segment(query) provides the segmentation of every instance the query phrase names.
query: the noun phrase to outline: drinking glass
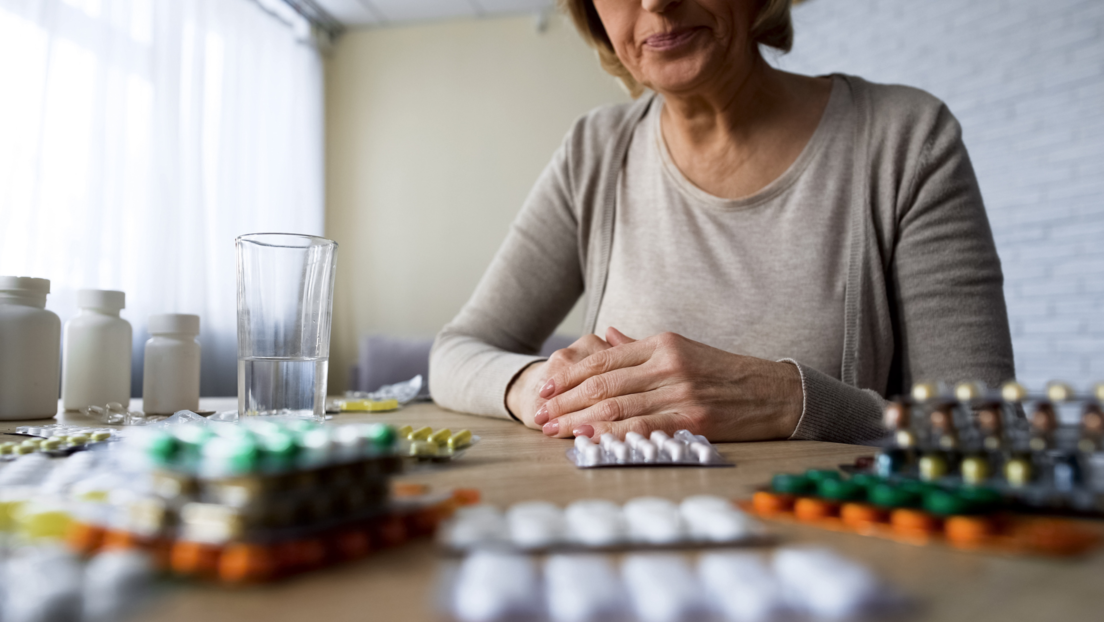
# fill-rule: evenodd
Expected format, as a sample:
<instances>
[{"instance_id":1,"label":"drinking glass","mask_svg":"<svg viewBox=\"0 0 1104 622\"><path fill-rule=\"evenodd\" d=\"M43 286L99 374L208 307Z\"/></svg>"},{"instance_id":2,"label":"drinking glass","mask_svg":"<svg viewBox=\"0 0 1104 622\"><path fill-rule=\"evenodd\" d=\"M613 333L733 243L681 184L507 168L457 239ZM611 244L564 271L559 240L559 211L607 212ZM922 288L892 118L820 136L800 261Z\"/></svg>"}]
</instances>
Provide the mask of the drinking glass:
<instances>
[{"instance_id":1,"label":"drinking glass","mask_svg":"<svg viewBox=\"0 0 1104 622\"><path fill-rule=\"evenodd\" d=\"M324 417L337 245L334 241L309 235L271 233L241 235L236 240L237 262L238 370L238 411L240 416L285 415L320 419Z\"/></svg>"}]
</instances>

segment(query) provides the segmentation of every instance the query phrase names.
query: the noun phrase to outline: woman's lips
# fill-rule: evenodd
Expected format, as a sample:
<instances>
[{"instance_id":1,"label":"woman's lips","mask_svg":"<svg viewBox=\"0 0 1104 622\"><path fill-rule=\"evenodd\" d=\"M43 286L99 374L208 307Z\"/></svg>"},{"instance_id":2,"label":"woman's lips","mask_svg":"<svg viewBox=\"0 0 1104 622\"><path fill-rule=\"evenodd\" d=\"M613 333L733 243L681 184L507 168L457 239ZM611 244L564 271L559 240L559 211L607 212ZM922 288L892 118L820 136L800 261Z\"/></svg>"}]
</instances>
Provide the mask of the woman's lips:
<instances>
[{"instance_id":1,"label":"woman's lips","mask_svg":"<svg viewBox=\"0 0 1104 622\"><path fill-rule=\"evenodd\" d=\"M672 31L654 34L648 37L644 41L644 46L656 50L664 51L674 49L688 42L702 30L701 28L681 28Z\"/></svg>"}]
</instances>

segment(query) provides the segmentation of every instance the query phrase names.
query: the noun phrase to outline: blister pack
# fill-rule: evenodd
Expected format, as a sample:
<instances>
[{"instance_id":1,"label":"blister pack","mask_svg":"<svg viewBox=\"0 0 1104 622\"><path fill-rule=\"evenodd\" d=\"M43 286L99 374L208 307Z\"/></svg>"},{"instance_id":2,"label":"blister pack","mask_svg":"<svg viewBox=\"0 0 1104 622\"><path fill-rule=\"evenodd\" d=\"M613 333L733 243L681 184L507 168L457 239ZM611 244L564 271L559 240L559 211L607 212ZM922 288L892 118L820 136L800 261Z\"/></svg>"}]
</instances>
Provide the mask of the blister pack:
<instances>
[{"instance_id":1,"label":"blister pack","mask_svg":"<svg viewBox=\"0 0 1104 622\"><path fill-rule=\"evenodd\" d=\"M623 441L608 433L602 435L597 443L585 436L576 437L574 447L566 452L567 458L579 468L680 466L701 467L730 467L735 465L726 460L704 436L693 434L687 430L680 430L672 437L661 431L653 431L648 438L635 432L628 432Z\"/></svg>"}]
</instances>

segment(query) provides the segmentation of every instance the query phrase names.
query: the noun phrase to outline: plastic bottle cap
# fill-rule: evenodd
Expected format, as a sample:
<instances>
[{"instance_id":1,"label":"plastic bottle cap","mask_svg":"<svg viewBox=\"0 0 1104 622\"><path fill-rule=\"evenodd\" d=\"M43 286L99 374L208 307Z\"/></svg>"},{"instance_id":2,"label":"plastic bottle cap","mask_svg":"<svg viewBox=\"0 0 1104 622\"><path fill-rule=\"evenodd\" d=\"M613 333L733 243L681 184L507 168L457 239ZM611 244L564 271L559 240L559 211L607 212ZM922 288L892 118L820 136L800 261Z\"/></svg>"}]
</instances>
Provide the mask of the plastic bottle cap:
<instances>
[{"instance_id":1,"label":"plastic bottle cap","mask_svg":"<svg viewBox=\"0 0 1104 622\"><path fill-rule=\"evenodd\" d=\"M150 316L148 320L148 329L151 334L158 334L181 333L193 335L198 335L200 331L200 318L198 315L186 314L156 314Z\"/></svg>"},{"instance_id":2,"label":"plastic bottle cap","mask_svg":"<svg viewBox=\"0 0 1104 622\"><path fill-rule=\"evenodd\" d=\"M94 308L112 310L120 310L125 308L125 293L121 291L109 290L101 290L83 289L77 291L77 298L78 306L82 308Z\"/></svg>"},{"instance_id":3,"label":"plastic bottle cap","mask_svg":"<svg viewBox=\"0 0 1104 622\"><path fill-rule=\"evenodd\" d=\"M38 294L50 294L50 280L41 278L8 276L0 276L0 291L20 291Z\"/></svg>"}]
</instances>

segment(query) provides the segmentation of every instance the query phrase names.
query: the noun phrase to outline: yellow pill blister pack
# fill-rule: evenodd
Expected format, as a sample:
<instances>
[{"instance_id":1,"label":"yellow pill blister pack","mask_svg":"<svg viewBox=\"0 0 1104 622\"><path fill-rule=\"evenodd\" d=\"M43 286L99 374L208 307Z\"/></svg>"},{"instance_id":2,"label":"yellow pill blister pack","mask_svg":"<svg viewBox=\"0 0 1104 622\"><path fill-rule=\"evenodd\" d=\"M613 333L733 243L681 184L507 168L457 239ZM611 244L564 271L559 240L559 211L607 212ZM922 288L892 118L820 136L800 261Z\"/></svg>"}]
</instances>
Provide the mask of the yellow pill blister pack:
<instances>
[{"instance_id":1,"label":"yellow pill blister pack","mask_svg":"<svg viewBox=\"0 0 1104 622\"><path fill-rule=\"evenodd\" d=\"M451 429L445 428L435 430L428 426L416 428L410 425L405 425L398 429L398 437L405 440L407 444L407 455L420 461L445 461L458 458L470 448L481 440L478 436L473 435L470 430L464 429L454 433Z\"/></svg>"}]
</instances>

